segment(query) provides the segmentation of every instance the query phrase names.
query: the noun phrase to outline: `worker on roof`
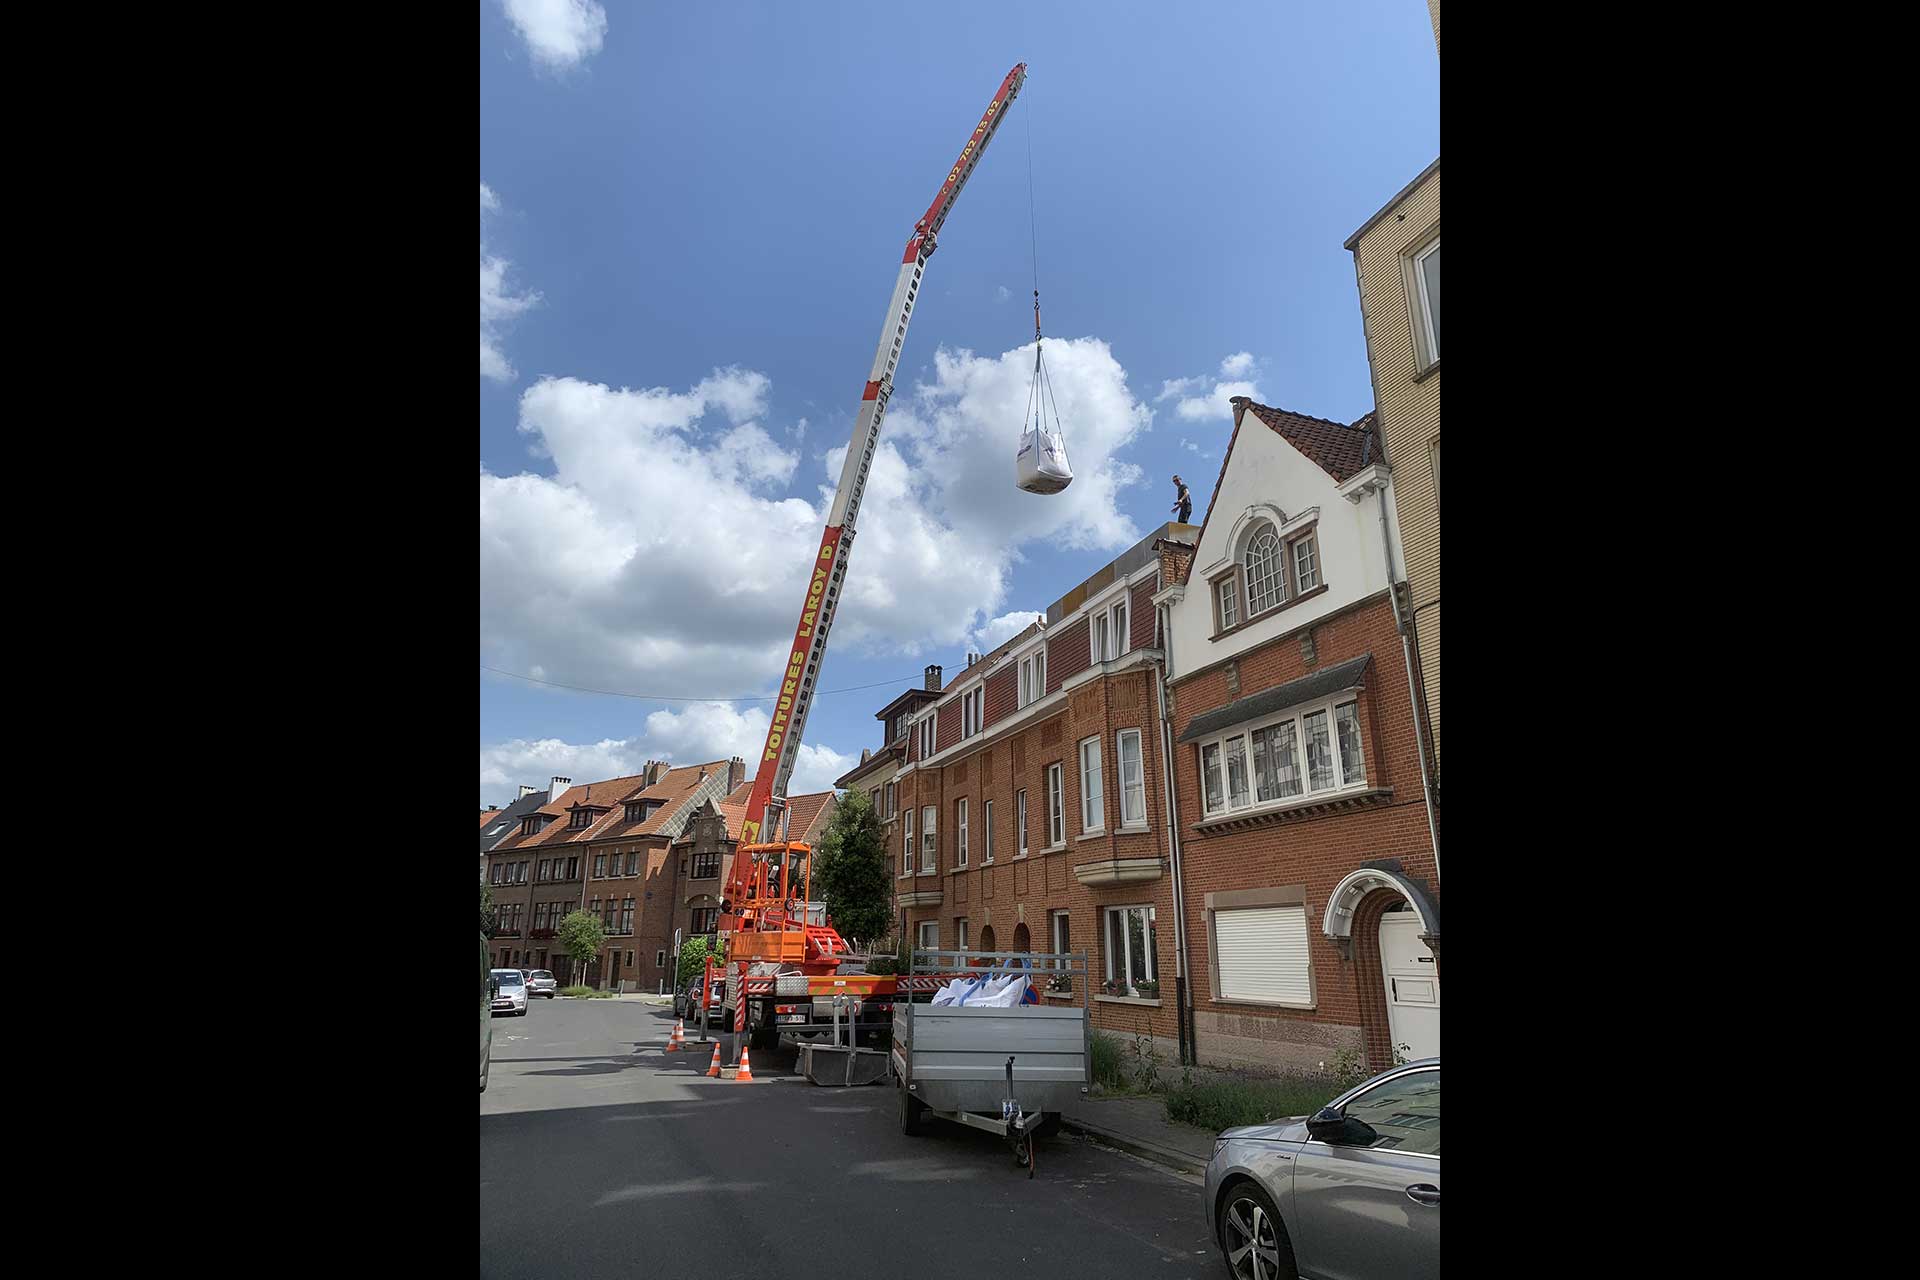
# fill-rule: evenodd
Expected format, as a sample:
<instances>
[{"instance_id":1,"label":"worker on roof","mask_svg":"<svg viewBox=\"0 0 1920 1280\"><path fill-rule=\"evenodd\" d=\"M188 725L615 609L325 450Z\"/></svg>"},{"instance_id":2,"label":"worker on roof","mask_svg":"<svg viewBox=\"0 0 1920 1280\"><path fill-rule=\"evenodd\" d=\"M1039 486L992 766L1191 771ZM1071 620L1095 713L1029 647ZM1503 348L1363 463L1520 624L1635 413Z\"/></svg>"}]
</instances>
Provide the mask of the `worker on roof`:
<instances>
[{"instance_id":1,"label":"worker on roof","mask_svg":"<svg viewBox=\"0 0 1920 1280\"><path fill-rule=\"evenodd\" d=\"M1192 500L1186 484L1179 475L1175 474L1172 478L1177 490L1176 501L1170 509L1177 512L1179 522L1184 524L1189 523L1192 509Z\"/></svg>"}]
</instances>

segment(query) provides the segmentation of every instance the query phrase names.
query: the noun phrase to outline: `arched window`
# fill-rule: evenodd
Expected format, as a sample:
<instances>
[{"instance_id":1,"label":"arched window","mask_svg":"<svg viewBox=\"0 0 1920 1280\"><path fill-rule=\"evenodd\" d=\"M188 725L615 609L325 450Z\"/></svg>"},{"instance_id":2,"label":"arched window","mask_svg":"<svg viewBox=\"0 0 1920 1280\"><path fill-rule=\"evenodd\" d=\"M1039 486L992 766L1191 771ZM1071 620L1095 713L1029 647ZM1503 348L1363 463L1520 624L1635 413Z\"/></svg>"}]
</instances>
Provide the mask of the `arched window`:
<instances>
[{"instance_id":1,"label":"arched window","mask_svg":"<svg viewBox=\"0 0 1920 1280\"><path fill-rule=\"evenodd\" d=\"M1280 603L1284 597L1285 581L1280 539L1270 524L1260 524L1248 541L1243 561L1247 590L1248 616L1256 615Z\"/></svg>"}]
</instances>

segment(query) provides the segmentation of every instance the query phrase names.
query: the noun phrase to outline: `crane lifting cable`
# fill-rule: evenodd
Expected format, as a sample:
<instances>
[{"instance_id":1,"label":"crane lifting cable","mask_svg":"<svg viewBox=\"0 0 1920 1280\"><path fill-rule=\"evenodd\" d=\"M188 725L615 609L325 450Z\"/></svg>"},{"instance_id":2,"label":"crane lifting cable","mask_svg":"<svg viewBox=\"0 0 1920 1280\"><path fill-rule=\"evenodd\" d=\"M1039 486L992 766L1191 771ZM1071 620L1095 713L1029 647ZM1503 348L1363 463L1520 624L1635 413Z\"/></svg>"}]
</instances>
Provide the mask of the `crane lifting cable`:
<instances>
[{"instance_id":1,"label":"crane lifting cable","mask_svg":"<svg viewBox=\"0 0 1920 1280\"><path fill-rule=\"evenodd\" d=\"M1017 486L1026 491L1041 494L1055 494L1064 490L1073 479L1050 379L1044 364L1038 289L1034 293L1035 333L1035 365L1027 408L1016 458ZM1051 412L1051 427L1047 421L1049 408Z\"/></svg>"}]
</instances>

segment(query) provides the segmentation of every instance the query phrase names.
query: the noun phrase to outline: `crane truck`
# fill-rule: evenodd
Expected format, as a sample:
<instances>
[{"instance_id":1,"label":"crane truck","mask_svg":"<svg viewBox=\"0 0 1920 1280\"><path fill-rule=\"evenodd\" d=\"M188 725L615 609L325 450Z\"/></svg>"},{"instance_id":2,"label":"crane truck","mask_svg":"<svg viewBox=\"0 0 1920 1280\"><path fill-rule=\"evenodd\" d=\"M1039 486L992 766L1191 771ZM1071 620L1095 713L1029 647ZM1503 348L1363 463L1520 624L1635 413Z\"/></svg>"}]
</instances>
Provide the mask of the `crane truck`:
<instances>
[{"instance_id":1,"label":"crane truck","mask_svg":"<svg viewBox=\"0 0 1920 1280\"><path fill-rule=\"evenodd\" d=\"M935 987L952 975L935 978L869 974L831 922L824 905L812 900L810 845L786 840L786 793L845 579L859 511L899 359L925 270L951 209L1025 83L1026 65L1020 62L1007 74L905 245L876 353L864 384L849 446L822 536L810 560L802 607L745 811L740 838L721 904L718 932L726 946L726 995L737 1046L750 1031L756 1047L771 1047L783 1030L802 1033L821 1030L837 996L860 1025L889 1026L894 995ZM702 982L702 1003L710 999L712 983Z\"/></svg>"}]
</instances>

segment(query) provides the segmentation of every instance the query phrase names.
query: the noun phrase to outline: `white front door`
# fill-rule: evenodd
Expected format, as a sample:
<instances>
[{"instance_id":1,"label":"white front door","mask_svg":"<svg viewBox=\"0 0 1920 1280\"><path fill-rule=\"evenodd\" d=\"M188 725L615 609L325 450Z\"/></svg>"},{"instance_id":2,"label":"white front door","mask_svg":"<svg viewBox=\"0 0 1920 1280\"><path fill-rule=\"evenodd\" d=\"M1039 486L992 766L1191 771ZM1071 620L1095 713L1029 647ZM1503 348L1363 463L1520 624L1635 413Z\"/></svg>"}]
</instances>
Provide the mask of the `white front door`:
<instances>
[{"instance_id":1,"label":"white front door","mask_svg":"<svg viewBox=\"0 0 1920 1280\"><path fill-rule=\"evenodd\" d=\"M1421 924L1418 914L1412 910L1388 911L1381 919L1379 939L1393 1046L1408 1060L1440 1055L1440 997L1437 965L1430 949L1420 940Z\"/></svg>"}]
</instances>

